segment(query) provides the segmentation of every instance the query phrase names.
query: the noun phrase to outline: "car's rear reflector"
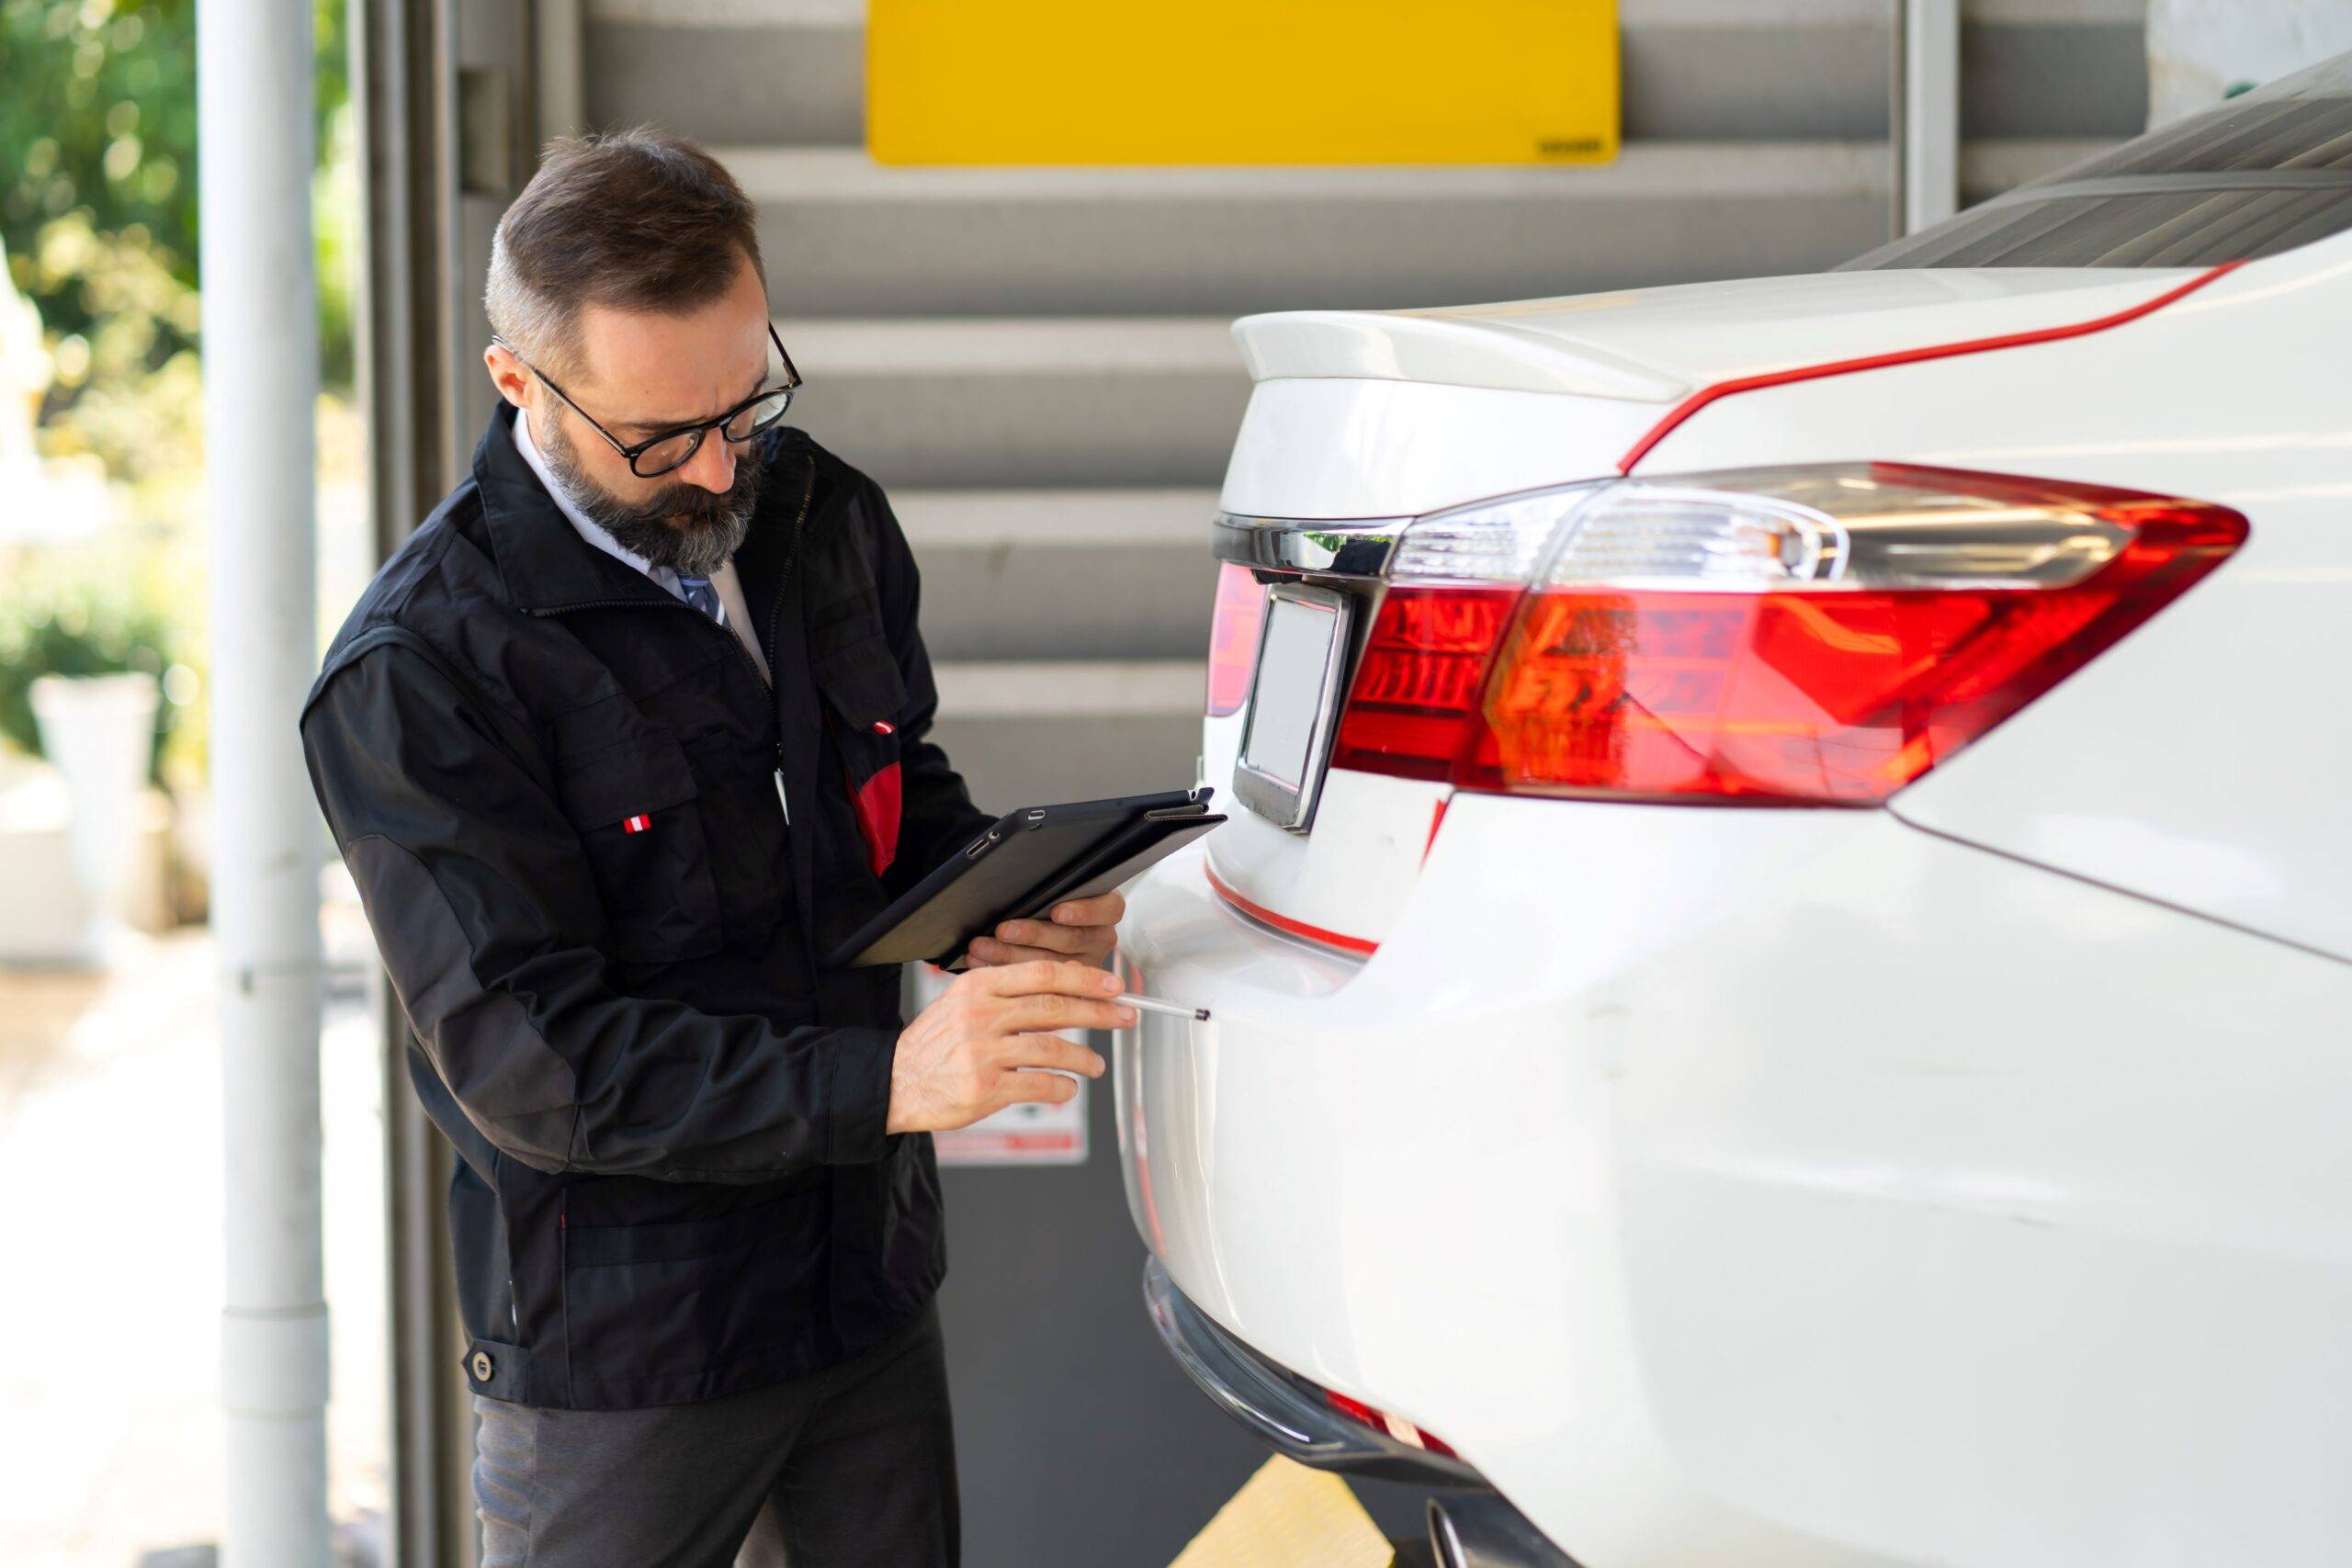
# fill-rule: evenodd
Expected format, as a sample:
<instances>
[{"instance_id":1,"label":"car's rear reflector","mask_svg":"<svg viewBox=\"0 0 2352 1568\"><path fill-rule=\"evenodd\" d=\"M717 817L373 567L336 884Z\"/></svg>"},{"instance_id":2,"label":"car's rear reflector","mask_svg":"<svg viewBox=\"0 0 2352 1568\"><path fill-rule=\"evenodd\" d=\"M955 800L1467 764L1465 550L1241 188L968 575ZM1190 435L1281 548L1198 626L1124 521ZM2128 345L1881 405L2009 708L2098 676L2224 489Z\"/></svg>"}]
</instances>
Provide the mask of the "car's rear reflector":
<instances>
[{"instance_id":1,"label":"car's rear reflector","mask_svg":"<svg viewBox=\"0 0 2352 1568\"><path fill-rule=\"evenodd\" d=\"M1389 1436L1410 1446L1452 1459L1459 1459L1459 1454L1451 1445L1411 1422L1333 1390L1322 1389L1325 1400L1333 1410L1363 1426Z\"/></svg>"},{"instance_id":2,"label":"car's rear reflector","mask_svg":"<svg viewBox=\"0 0 2352 1568\"><path fill-rule=\"evenodd\" d=\"M1524 536L1535 501L1554 514L1541 557L1517 582L1423 572L1389 589L1372 629L1338 729L1334 765L1509 792L1677 800L1873 804L1969 743L2104 650L2216 566L2245 539L2245 520L2222 507L2114 490L1885 463L1749 470L1667 481L1636 480L1509 499L1427 519L1455 559L1510 559L1459 548L1484 513L1498 536Z\"/></svg>"},{"instance_id":3,"label":"car's rear reflector","mask_svg":"<svg viewBox=\"0 0 2352 1568\"><path fill-rule=\"evenodd\" d=\"M1209 716L1225 716L1239 710L1248 698L1266 604L1266 590L1249 568L1227 562L1220 567L1211 628L1205 708Z\"/></svg>"}]
</instances>

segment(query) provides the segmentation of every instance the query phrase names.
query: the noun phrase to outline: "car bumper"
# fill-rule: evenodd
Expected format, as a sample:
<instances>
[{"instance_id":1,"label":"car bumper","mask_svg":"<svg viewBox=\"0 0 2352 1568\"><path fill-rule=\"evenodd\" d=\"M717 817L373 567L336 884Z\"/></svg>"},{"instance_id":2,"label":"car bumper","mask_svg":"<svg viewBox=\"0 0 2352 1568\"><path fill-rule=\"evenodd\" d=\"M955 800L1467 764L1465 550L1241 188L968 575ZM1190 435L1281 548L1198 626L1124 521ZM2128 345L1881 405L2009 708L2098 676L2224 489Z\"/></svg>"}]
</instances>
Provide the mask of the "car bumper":
<instances>
[{"instance_id":1,"label":"car bumper","mask_svg":"<svg viewBox=\"0 0 2352 1568\"><path fill-rule=\"evenodd\" d=\"M2306 1044L2352 1001L2345 965L1906 828L1883 812L1697 809L1457 796L1396 924L1369 961L1285 940L1218 900L1193 850L1159 867L1132 895L1127 955L1150 992L1214 1010L1207 1025L1148 1016L1115 1053L1122 1156L1135 1222L1176 1288L1211 1322L1268 1360L1435 1433L1576 1560L1592 1565L2109 1561L2119 1528L2219 1543L2198 1491L2219 1469L2236 1478L2228 1536L2285 1551L2352 1526L2309 1454L2352 1455L2352 1365L2332 1326L2352 1287L2352 1163L2330 1127L2352 1071ZM2279 1452L2250 1470L2230 1434L2274 1433Z\"/></svg>"},{"instance_id":2,"label":"car bumper","mask_svg":"<svg viewBox=\"0 0 2352 1568\"><path fill-rule=\"evenodd\" d=\"M1313 1467L1410 1484L1483 1489L1486 1482L1466 1465L1349 1419L1281 1368L1271 1366L1200 1312L1174 1286L1161 1263L1148 1259L1142 1286L1148 1313L1170 1356L1210 1400L1269 1447L1299 1462Z\"/></svg>"},{"instance_id":3,"label":"car bumper","mask_svg":"<svg viewBox=\"0 0 2352 1568\"><path fill-rule=\"evenodd\" d=\"M1177 1291L1157 1258L1146 1263L1143 1290L1148 1312L1172 1358L1207 1397L1268 1446L1300 1463L1337 1472L1450 1490L1453 1494L1430 1502L1431 1545L1442 1568L1577 1568L1466 1465L1343 1416L1295 1377L1267 1363L1203 1314Z\"/></svg>"}]
</instances>

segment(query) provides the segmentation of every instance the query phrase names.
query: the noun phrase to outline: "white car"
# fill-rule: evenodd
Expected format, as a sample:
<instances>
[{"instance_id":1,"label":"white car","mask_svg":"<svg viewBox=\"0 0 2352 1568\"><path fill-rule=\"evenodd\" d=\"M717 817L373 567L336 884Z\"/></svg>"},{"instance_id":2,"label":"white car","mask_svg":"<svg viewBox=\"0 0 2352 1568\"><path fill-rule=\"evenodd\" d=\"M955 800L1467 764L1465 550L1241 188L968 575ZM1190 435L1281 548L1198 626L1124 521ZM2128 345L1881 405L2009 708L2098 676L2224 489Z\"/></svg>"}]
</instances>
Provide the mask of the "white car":
<instances>
[{"instance_id":1,"label":"white car","mask_svg":"<svg viewBox=\"0 0 2352 1568\"><path fill-rule=\"evenodd\" d=\"M1116 1053L1122 1157L1157 1326L1196 1381L1278 1449L1307 1462L1452 1488L1431 1510L1442 1561L1618 1568L1852 1564L2298 1564L2352 1561L2352 56L1970 211L1833 273L1453 310L1261 315L1235 328L1256 385L1225 482L1204 769L1233 819L1135 887L1126 953L1142 989L1211 1011L1206 1024L1148 1016Z\"/></svg>"}]
</instances>

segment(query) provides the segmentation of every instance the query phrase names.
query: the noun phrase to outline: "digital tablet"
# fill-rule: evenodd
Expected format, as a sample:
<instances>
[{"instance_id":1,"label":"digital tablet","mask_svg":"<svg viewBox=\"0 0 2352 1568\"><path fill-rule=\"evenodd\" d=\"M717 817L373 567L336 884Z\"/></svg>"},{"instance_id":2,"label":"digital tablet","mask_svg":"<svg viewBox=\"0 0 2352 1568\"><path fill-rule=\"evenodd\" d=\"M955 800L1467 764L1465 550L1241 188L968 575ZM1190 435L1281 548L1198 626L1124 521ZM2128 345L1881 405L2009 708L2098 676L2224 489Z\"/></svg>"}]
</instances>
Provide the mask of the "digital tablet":
<instances>
[{"instance_id":1,"label":"digital tablet","mask_svg":"<svg viewBox=\"0 0 2352 1568\"><path fill-rule=\"evenodd\" d=\"M1083 878L1110 870L1099 852L1115 845L1145 857L1136 870L1177 846L1166 836L1140 849L1132 848L1131 830L1148 824L1207 825L1210 787L1194 790L1027 807L1006 815L824 956L828 966L852 967L919 961L946 964L959 956L971 940L1032 906L1039 894L1058 885L1078 886L1069 876L1075 868Z\"/></svg>"}]
</instances>

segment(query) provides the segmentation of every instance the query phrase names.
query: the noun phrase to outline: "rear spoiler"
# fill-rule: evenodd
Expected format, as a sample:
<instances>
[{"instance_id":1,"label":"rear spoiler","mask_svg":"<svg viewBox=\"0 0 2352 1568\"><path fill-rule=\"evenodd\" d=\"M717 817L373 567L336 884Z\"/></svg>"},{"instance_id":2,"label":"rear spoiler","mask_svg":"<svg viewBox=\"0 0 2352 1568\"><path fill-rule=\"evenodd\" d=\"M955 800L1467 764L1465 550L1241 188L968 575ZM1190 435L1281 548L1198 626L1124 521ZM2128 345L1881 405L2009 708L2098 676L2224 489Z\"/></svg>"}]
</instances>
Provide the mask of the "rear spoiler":
<instances>
[{"instance_id":1,"label":"rear spoiler","mask_svg":"<svg viewBox=\"0 0 2352 1568\"><path fill-rule=\"evenodd\" d=\"M1686 381L1597 345L1521 329L1505 321L1367 311L1286 311L1247 316L1234 322L1233 334L1253 379L1260 381L1285 378L1334 378L1400 380L1510 390L1568 394L1649 403L1671 404L1695 389Z\"/></svg>"}]
</instances>

